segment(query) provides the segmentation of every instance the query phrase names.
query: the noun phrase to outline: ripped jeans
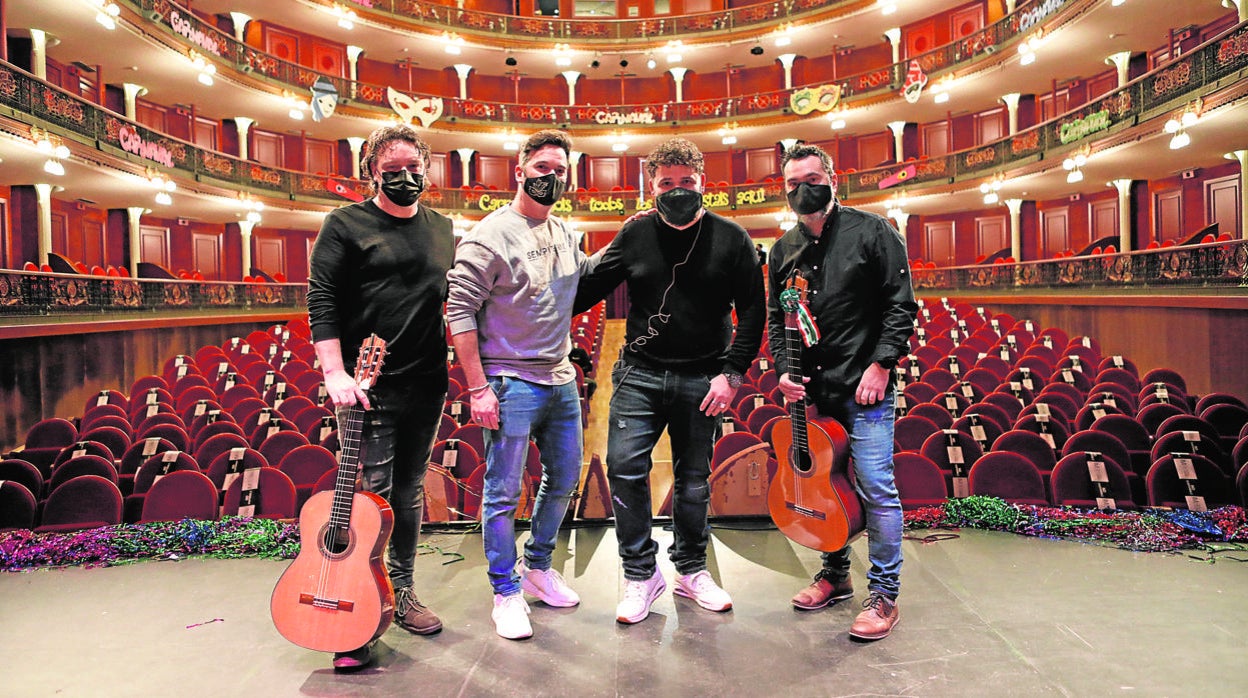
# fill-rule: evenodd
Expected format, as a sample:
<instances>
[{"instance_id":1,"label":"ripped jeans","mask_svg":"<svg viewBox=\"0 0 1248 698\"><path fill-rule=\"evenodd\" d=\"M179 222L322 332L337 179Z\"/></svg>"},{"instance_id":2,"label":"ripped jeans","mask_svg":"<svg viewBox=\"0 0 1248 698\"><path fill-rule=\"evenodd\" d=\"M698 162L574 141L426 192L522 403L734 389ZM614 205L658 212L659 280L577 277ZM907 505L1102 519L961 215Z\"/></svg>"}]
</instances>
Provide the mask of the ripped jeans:
<instances>
[{"instance_id":1,"label":"ripped jeans","mask_svg":"<svg viewBox=\"0 0 1248 698\"><path fill-rule=\"evenodd\" d=\"M652 522L649 476L653 465L652 452L664 429L668 429L673 457L673 485L672 508L674 541L668 552L679 575L693 574L705 568L708 539L709 473L717 420L697 409L709 389L710 379L707 375L658 371L618 362L612 373L614 388L610 409L607 462L618 544L627 580L646 580L655 573L658 544L651 538Z\"/></svg>"}]
</instances>

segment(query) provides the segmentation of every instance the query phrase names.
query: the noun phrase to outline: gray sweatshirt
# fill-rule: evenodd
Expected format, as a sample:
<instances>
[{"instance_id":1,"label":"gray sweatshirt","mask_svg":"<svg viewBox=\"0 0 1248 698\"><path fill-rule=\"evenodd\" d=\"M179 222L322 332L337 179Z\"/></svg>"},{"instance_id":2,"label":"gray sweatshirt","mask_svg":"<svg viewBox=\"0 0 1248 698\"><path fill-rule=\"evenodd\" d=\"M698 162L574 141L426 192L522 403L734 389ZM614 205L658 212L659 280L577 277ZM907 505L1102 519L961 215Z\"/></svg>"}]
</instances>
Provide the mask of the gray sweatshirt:
<instances>
[{"instance_id":1,"label":"gray sweatshirt","mask_svg":"<svg viewBox=\"0 0 1248 698\"><path fill-rule=\"evenodd\" d=\"M452 336L476 329L481 360L486 376L507 376L545 385L562 385L575 379L575 371L567 358L572 344L569 335L572 310L580 274L591 268L587 257L580 251L570 227L555 215L543 220L526 218L509 206L492 211L463 238L456 249L455 261L447 276L450 285L447 306L448 325Z\"/></svg>"}]
</instances>

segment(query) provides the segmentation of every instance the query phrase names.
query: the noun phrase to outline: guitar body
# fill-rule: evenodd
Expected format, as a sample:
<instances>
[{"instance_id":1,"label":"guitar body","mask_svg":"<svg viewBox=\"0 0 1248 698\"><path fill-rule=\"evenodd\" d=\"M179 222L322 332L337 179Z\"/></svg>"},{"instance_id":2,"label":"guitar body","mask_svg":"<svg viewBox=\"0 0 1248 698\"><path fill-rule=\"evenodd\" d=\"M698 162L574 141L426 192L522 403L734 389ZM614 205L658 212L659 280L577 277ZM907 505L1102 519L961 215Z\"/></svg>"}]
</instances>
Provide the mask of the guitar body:
<instances>
[{"instance_id":1,"label":"guitar body","mask_svg":"<svg viewBox=\"0 0 1248 698\"><path fill-rule=\"evenodd\" d=\"M394 612L394 592L382 562L382 555L394 525L392 510L383 498L371 492L355 492L349 534L344 546L327 539L328 525L334 497L334 491L324 491L312 496L302 508L300 518L301 551L280 578L271 597L272 618L280 634L293 643L307 649L330 652L345 652L364 646L384 632L391 623Z\"/></svg>"},{"instance_id":2,"label":"guitar body","mask_svg":"<svg viewBox=\"0 0 1248 698\"><path fill-rule=\"evenodd\" d=\"M829 418L809 418L805 424L809 451L803 451L794 440L793 418L786 418L777 422L772 433L772 441L779 465L768 494L768 510L778 528L790 539L804 546L824 552L833 552L843 548L865 529L864 513L855 488L848 475L849 440L845 430L837 421Z\"/></svg>"}]
</instances>

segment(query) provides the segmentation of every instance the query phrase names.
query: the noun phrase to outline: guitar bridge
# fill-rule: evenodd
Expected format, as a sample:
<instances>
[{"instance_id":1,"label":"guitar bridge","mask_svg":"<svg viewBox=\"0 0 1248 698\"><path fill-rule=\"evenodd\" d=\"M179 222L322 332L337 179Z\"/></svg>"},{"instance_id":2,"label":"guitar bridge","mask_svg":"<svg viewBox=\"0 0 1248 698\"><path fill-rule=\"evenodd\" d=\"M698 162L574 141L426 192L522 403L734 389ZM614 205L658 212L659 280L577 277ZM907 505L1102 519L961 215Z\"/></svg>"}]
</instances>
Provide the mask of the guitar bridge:
<instances>
[{"instance_id":1,"label":"guitar bridge","mask_svg":"<svg viewBox=\"0 0 1248 698\"><path fill-rule=\"evenodd\" d=\"M785 506L789 510L801 515L811 518L817 519L822 521L826 519L826 515L824 512L790 502L786 502Z\"/></svg>"},{"instance_id":2,"label":"guitar bridge","mask_svg":"<svg viewBox=\"0 0 1248 698\"><path fill-rule=\"evenodd\" d=\"M323 599L310 594L300 594L299 603L325 609L339 611L350 612L354 610L354 602L346 600Z\"/></svg>"}]
</instances>

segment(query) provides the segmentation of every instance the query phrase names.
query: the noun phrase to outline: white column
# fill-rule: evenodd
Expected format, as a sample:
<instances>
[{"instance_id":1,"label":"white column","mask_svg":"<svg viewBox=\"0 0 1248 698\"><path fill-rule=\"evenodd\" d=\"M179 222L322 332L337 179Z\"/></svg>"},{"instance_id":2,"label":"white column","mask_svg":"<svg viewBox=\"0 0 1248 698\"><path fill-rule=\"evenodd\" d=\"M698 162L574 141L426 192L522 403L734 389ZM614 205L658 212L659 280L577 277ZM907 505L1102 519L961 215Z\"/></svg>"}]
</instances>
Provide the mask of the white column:
<instances>
[{"instance_id":1,"label":"white column","mask_svg":"<svg viewBox=\"0 0 1248 698\"><path fill-rule=\"evenodd\" d=\"M366 141L363 137L352 137L346 139L350 148L352 157L352 176L356 179L360 179L364 176L361 170L361 155L362 147ZM372 175L369 175L370 180Z\"/></svg>"},{"instance_id":2,"label":"white column","mask_svg":"<svg viewBox=\"0 0 1248 698\"><path fill-rule=\"evenodd\" d=\"M1129 60L1131 56L1131 51L1122 51L1109 55L1105 60L1105 64L1110 64L1115 66L1117 71L1117 87L1122 88L1129 80Z\"/></svg>"},{"instance_id":3,"label":"white column","mask_svg":"<svg viewBox=\"0 0 1248 698\"><path fill-rule=\"evenodd\" d=\"M360 57L364 52L364 48L353 45L348 45L346 49L349 63L350 97L354 99L357 94L358 68L358 61Z\"/></svg>"},{"instance_id":4,"label":"white column","mask_svg":"<svg viewBox=\"0 0 1248 698\"><path fill-rule=\"evenodd\" d=\"M887 126L892 132L894 137L895 151L895 160L899 163L903 161L903 136L905 127L907 122L903 120L898 121L888 122Z\"/></svg>"},{"instance_id":5,"label":"white column","mask_svg":"<svg viewBox=\"0 0 1248 698\"><path fill-rule=\"evenodd\" d=\"M253 18L245 13L232 11L229 14L232 20L234 29L234 36L239 43L245 43L245 32L247 24L251 22Z\"/></svg>"},{"instance_id":6,"label":"white column","mask_svg":"<svg viewBox=\"0 0 1248 698\"><path fill-rule=\"evenodd\" d=\"M44 31L36 29L30 29L32 44L32 64L31 69L33 74L38 78L42 80L47 80L46 63L46 52L48 45L48 37Z\"/></svg>"},{"instance_id":7,"label":"white column","mask_svg":"<svg viewBox=\"0 0 1248 698\"><path fill-rule=\"evenodd\" d=\"M1242 149L1224 154L1225 159L1237 160L1240 165L1240 181L1239 186L1241 195L1240 222L1240 234L1242 239L1248 239L1248 187L1248 172L1248 150Z\"/></svg>"},{"instance_id":8,"label":"white column","mask_svg":"<svg viewBox=\"0 0 1248 698\"><path fill-rule=\"evenodd\" d=\"M575 88L577 81L581 75L578 71L572 70L568 70L561 73L567 83L568 89L568 105L573 107L576 103Z\"/></svg>"},{"instance_id":9,"label":"white column","mask_svg":"<svg viewBox=\"0 0 1248 698\"><path fill-rule=\"evenodd\" d=\"M1020 199L1006 199L1004 202L1010 213L1010 239L1011 255L1016 262L1022 261L1021 250L1021 208L1024 201Z\"/></svg>"},{"instance_id":10,"label":"white column","mask_svg":"<svg viewBox=\"0 0 1248 698\"><path fill-rule=\"evenodd\" d=\"M895 64L899 63L901 59L900 56L901 29L897 27L893 27L884 32L884 36L890 43L892 51L892 63Z\"/></svg>"},{"instance_id":11,"label":"white column","mask_svg":"<svg viewBox=\"0 0 1248 698\"><path fill-rule=\"evenodd\" d=\"M242 276L248 276L252 267L252 255L251 246L252 232L256 223L251 220L244 219L237 222L240 228L241 246Z\"/></svg>"},{"instance_id":12,"label":"white column","mask_svg":"<svg viewBox=\"0 0 1248 698\"><path fill-rule=\"evenodd\" d=\"M458 148L455 152L459 153L461 164L461 175L463 185L469 185L471 181L471 158L476 151L471 148L466 147Z\"/></svg>"},{"instance_id":13,"label":"white column","mask_svg":"<svg viewBox=\"0 0 1248 698\"><path fill-rule=\"evenodd\" d=\"M1243 0L1222 0L1222 6L1228 8L1233 4L1238 12L1238 21L1241 22L1248 20L1248 3Z\"/></svg>"},{"instance_id":14,"label":"white column","mask_svg":"<svg viewBox=\"0 0 1248 698\"><path fill-rule=\"evenodd\" d=\"M48 256L51 251L51 214L52 214L50 197L53 190L53 185L46 183L36 183L34 186L37 198L37 247L38 263L42 265L48 263Z\"/></svg>"},{"instance_id":15,"label":"white column","mask_svg":"<svg viewBox=\"0 0 1248 698\"><path fill-rule=\"evenodd\" d=\"M461 100L467 100L467 79L471 71L473 70L473 66L466 64L456 64L453 66L456 71L459 81L459 86L460 90L459 94Z\"/></svg>"},{"instance_id":16,"label":"white column","mask_svg":"<svg viewBox=\"0 0 1248 698\"><path fill-rule=\"evenodd\" d=\"M683 101L683 80L688 68L678 66L667 69L674 79L675 83L675 101L679 102Z\"/></svg>"},{"instance_id":17,"label":"white column","mask_svg":"<svg viewBox=\"0 0 1248 698\"><path fill-rule=\"evenodd\" d=\"M1017 133L1018 129L1018 108L1020 97L1020 93L1009 93L1001 96L1002 101L1006 104L1009 117L1009 135L1013 135Z\"/></svg>"},{"instance_id":18,"label":"white column","mask_svg":"<svg viewBox=\"0 0 1248 698\"><path fill-rule=\"evenodd\" d=\"M143 207L130 207L126 208L127 216L130 259L130 272L132 277L138 277L138 264L141 260L141 237L140 230L141 216L148 210Z\"/></svg>"},{"instance_id":19,"label":"white column","mask_svg":"<svg viewBox=\"0 0 1248 698\"><path fill-rule=\"evenodd\" d=\"M136 104L136 99L148 93L147 88L133 83L123 83L123 92L125 107L125 114L128 119L135 120L137 111Z\"/></svg>"},{"instance_id":20,"label":"white column","mask_svg":"<svg viewBox=\"0 0 1248 698\"><path fill-rule=\"evenodd\" d=\"M256 121L247 117L235 117L234 120L237 126L239 141L239 158L242 160L247 160L249 156L248 134L251 127Z\"/></svg>"},{"instance_id":21,"label":"white column","mask_svg":"<svg viewBox=\"0 0 1248 698\"><path fill-rule=\"evenodd\" d=\"M578 190L579 186L579 162L583 154L581 151L572 150L569 154L571 177L569 185L572 191Z\"/></svg>"},{"instance_id":22,"label":"white column","mask_svg":"<svg viewBox=\"0 0 1248 698\"><path fill-rule=\"evenodd\" d=\"M910 214L899 209L891 210L891 216L896 223L898 231L904 240L906 237L908 221L911 214Z\"/></svg>"},{"instance_id":23,"label":"white column","mask_svg":"<svg viewBox=\"0 0 1248 698\"><path fill-rule=\"evenodd\" d=\"M792 89L792 67L796 54L790 53L778 55L777 59L781 62L784 69L785 80L784 89Z\"/></svg>"},{"instance_id":24,"label":"white column","mask_svg":"<svg viewBox=\"0 0 1248 698\"><path fill-rule=\"evenodd\" d=\"M782 152L786 152L798 143L798 139L794 138L784 138L779 141L782 148Z\"/></svg>"},{"instance_id":25,"label":"white column","mask_svg":"<svg viewBox=\"0 0 1248 698\"><path fill-rule=\"evenodd\" d=\"M1116 188L1118 196L1118 206L1119 252L1131 252L1131 201L1130 188L1133 180L1124 178L1111 181L1110 184Z\"/></svg>"}]
</instances>

